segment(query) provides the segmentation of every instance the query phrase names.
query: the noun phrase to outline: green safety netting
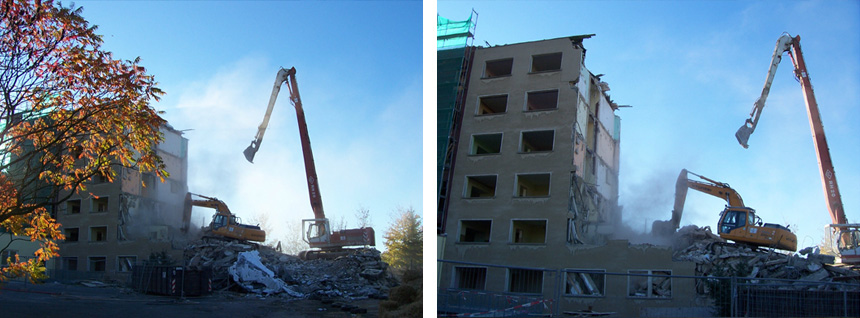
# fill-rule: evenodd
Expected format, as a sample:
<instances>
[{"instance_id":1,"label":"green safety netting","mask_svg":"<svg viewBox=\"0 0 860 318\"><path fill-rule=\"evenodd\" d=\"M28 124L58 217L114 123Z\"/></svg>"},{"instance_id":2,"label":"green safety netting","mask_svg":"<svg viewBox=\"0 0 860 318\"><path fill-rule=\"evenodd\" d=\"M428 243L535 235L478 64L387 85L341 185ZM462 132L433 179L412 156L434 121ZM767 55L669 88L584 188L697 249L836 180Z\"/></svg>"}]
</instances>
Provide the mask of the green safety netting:
<instances>
[{"instance_id":1,"label":"green safety netting","mask_svg":"<svg viewBox=\"0 0 860 318\"><path fill-rule=\"evenodd\" d=\"M461 21L454 21L437 15L437 49L466 46L468 38L473 37L472 31L473 32L475 25L472 14L467 20Z\"/></svg>"}]
</instances>

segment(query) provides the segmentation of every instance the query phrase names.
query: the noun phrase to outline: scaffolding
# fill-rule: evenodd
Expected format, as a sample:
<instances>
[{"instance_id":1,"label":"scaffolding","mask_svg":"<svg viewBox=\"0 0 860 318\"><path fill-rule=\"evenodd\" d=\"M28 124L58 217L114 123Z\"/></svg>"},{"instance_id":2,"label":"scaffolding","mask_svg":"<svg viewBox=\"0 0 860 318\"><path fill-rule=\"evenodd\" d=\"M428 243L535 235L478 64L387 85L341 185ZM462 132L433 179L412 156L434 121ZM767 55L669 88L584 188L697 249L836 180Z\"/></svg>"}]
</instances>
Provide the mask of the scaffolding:
<instances>
[{"instance_id":1,"label":"scaffolding","mask_svg":"<svg viewBox=\"0 0 860 318\"><path fill-rule=\"evenodd\" d=\"M459 126L462 116L461 109L466 92L471 61L474 51L472 44L478 15L473 9L469 18L463 21L453 21L437 15L437 147L437 187L438 192L437 211L437 233L445 233L446 214L449 191L448 187L450 175L452 170L459 131Z\"/></svg>"}]
</instances>

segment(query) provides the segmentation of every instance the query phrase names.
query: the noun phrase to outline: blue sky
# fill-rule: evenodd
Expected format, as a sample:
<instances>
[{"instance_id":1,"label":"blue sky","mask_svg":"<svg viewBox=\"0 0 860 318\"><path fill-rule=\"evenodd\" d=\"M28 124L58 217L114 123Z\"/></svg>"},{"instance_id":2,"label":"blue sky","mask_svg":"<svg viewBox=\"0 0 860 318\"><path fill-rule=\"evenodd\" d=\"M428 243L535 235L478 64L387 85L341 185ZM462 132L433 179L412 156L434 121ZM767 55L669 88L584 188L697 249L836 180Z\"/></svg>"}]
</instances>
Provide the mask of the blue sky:
<instances>
[{"instance_id":1,"label":"blue sky","mask_svg":"<svg viewBox=\"0 0 860 318\"><path fill-rule=\"evenodd\" d=\"M377 248L382 249L382 236L387 230L394 211L399 207L411 207L422 213L421 140L422 73L421 2L167 2L138 2L78 1L74 3L84 8L83 15L104 37L104 48L114 53L114 57L131 60L139 56L148 72L154 75L166 94L155 106L176 129L184 130L189 142L189 191L224 199L233 212L249 222L266 213L273 229L269 236L277 238L299 231L299 220L313 217L308 198L295 112L284 88L276 105L263 143L252 165L241 154L253 138L264 113L278 68L295 66L316 161L321 194L328 217L334 222L344 219L350 227L356 226L355 212L360 206L369 209L377 235ZM208 222L213 211L195 210L193 222Z\"/></svg>"},{"instance_id":2,"label":"blue sky","mask_svg":"<svg viewBox=\"0 0 860 318\"><path fill-rule=\"evenodd\" d=\"M603 74L615 102L634 106L615 112L622 117L620 196L624 220L636 231L646 231L655 219L669 219L674 199L674 182L682 168L731 185L742 195L746 204L756 209L765 222L787 224L797 233L799 247L815 245L822 241L824 225L831 223L826 206L801 89L793 74L790 59L784 55L756 131L750 139L750 149L743 149L734 138L761 92L777 38L784 32L801 36L802 49L821 112L848 220L860 223L860 124L860 1L554 1L548 2L438 1L437 14L453 20L465 20L473 8L478 14L475 45L498 45L593 33L597 36L585 40L586 66L593 74ZM702 193L690 191L681 225L693 224L715 228L718 215L726 202Z\"/></svg>"}]
</instances>

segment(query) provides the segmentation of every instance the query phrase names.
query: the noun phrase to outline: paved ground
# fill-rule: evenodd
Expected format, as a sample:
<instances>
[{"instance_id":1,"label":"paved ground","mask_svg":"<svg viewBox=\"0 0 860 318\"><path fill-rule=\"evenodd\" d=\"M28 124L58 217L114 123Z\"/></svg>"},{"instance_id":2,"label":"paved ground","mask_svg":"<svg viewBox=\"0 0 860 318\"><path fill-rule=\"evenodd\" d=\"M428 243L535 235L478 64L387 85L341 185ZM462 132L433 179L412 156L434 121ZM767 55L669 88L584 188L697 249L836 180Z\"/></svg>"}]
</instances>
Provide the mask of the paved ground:
<instances>
[{"instance_id":1,"label":"paved ground","mask_svg":"<svg viewBox=\"0 0 860 318\"><path fill-rule=\"evenodd\" d=\"M259 318L284 317L378 317L378 300L368 299L349 301L335 301L366 309L368 313L360 314L353 314L343 311L328 302L324 303L318 300L294 299L279 296L265 297L229 292L218 292L209 296L180 299L173 297L138 294L126 288L112 287L88 287L81 285L50 283L37 285L19 282L5 282L0 285L0 311L3 317L25 317L29 318L56 317L68 318L77 317L144 318L159 317L189 317L226 318L252 317Z\"/></svg>"}]
</instances>

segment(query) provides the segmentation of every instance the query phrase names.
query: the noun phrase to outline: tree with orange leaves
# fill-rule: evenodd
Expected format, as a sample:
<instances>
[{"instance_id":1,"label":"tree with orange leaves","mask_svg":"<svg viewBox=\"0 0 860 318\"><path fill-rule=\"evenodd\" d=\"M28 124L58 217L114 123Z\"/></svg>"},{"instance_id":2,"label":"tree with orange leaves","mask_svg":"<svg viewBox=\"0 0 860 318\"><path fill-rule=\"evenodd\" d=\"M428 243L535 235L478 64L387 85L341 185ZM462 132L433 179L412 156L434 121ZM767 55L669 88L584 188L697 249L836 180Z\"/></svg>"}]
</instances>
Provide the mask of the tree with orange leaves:
<instances>
[{"instance_id":1,"label":"tree with orange leaves","mask_svg":"<svg viewBox=\"0 0 860 318\"><path fill-rule=\"evenodd\" d=\"M65 7L52 1L30 1L0 0L0 252L7 249L14 240L31 240L42 245L29 260L9 259L9 266L0 268L0 277L29 275L33 281L44 277L44 262L59 255L56 241L65 239L49 210L75 193L86 190L85 183L97 175L111 181L116 175L115 168L119 166L135 168L142 172L152 172L163 180L166 174L163 163L155 150L157 143L164 139L158 130L165 122L150 104L162 95L152 75L148 75L137 59L133 61L113 59L111 53L101 49L102 39L81 15L82 8Z\"/></svg>"}]
</instances>

